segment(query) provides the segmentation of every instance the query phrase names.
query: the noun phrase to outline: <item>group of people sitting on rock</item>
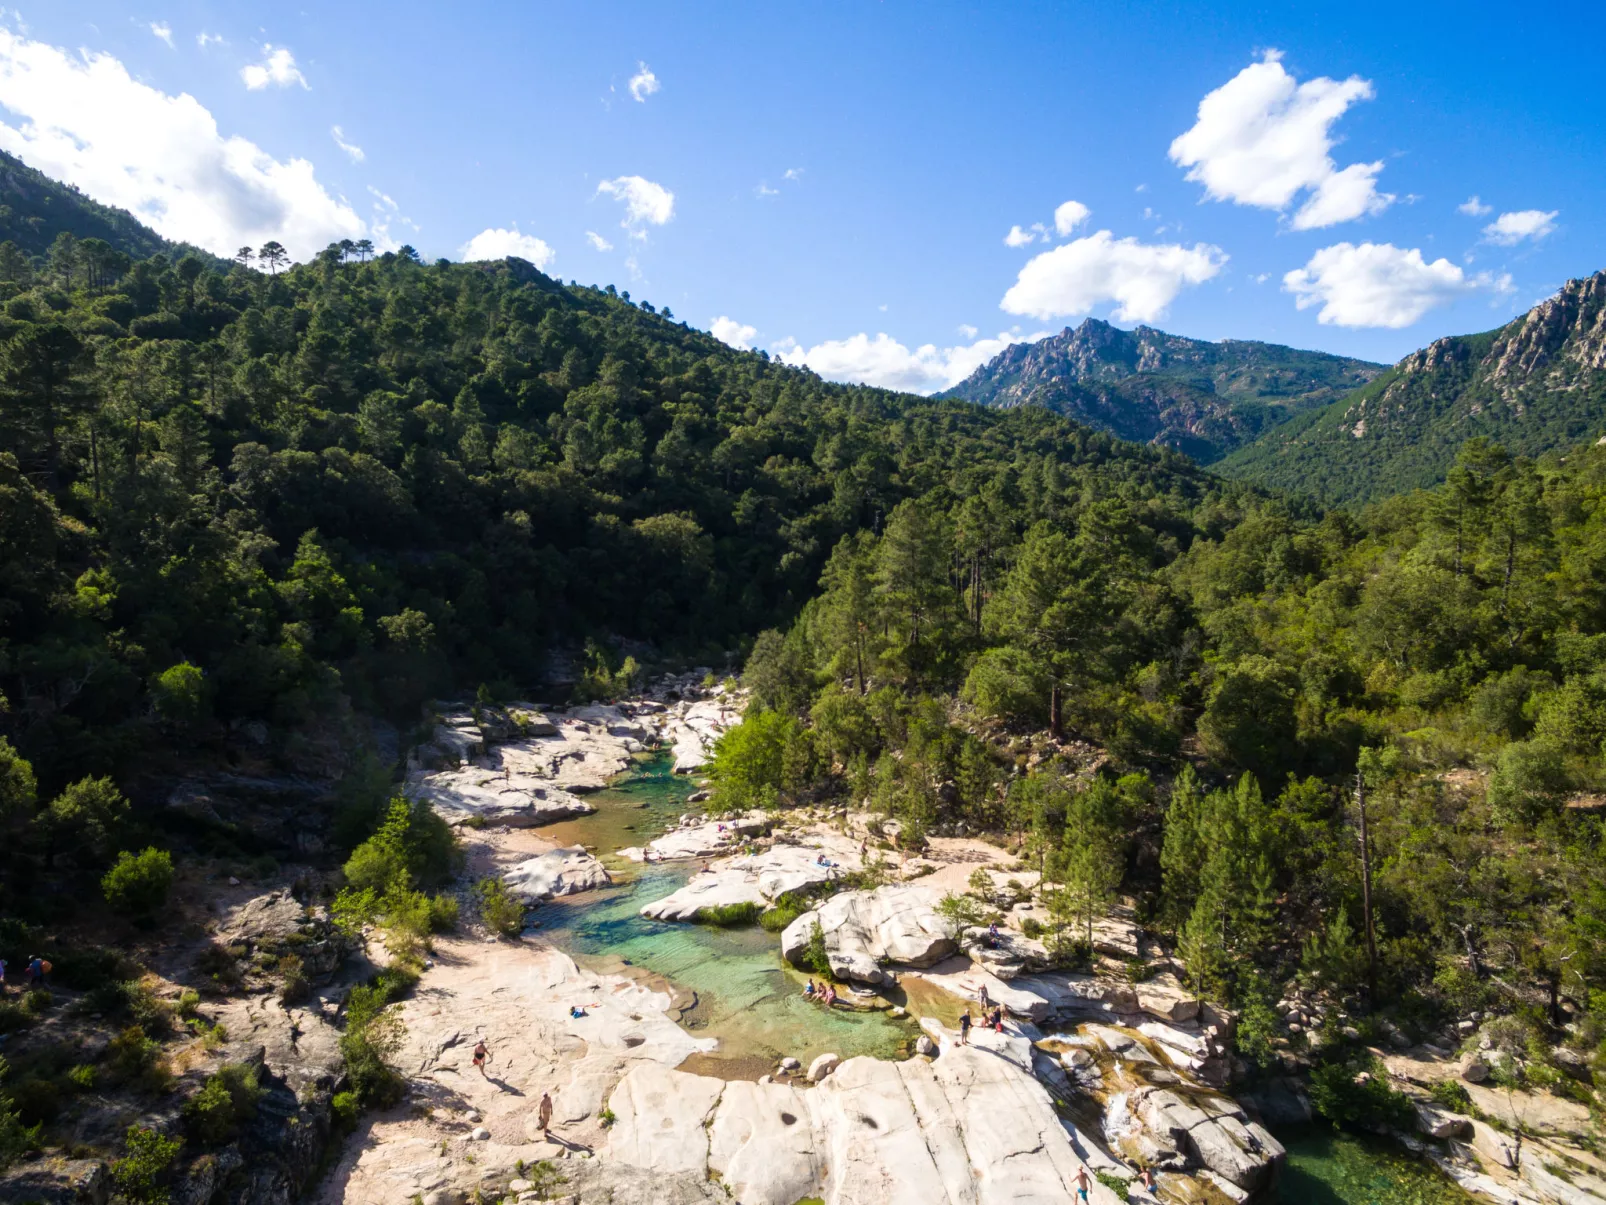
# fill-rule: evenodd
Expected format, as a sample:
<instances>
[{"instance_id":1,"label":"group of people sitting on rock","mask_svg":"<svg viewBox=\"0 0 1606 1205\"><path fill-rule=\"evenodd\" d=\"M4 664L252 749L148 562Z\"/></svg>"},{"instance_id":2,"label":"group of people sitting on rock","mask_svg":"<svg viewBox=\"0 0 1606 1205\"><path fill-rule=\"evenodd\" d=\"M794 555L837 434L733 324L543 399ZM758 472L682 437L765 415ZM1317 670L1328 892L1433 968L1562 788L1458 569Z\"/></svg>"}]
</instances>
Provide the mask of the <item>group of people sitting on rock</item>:
<instances>
[{"instance_id":1,"label":"group of people sitting on rock","mask_svg":"<svg viewBox=\"0 0 1606 1205\"><path fill-rule=\"evenodd\" d=\"M814 980L810 977L802 994L807 1001L822 1001L827 1008L832 1008L839 997L834 985L828 982L817 986Z\"/></svg>"}]
</instances>

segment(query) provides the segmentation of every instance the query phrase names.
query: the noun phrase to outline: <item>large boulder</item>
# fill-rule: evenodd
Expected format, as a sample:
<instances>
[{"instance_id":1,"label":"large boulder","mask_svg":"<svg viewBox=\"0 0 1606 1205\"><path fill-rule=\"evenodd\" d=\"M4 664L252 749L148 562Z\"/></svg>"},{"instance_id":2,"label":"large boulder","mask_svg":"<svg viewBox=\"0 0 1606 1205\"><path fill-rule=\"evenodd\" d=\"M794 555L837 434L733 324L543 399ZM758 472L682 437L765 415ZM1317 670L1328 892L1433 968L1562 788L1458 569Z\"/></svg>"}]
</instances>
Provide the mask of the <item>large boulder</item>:
<instances>
[{"instance_id":1,"label":"large boulder","mask_svg":"<svg viewBox=\"0 0 1606 1205\"><path fill-rule=\"evenodd\" d=\"M471 765L464 767L432 771L415 771L408 779L408 793L428 803L448 824L461 825L468 823L531 827L591 814L597 808L539 778L526 774Z\"/></svg>"},{"instance_id":2,"label":"large boulder","mask_svg":"<svg viewBox=\"0 0 1606 1205\"><path fill-rule=\"evenodd\" d=\"M764 811L753 811L736 818L685 823L650 842L646 848L646 861L660 861L709 858L730 853L731 847L743 838L762 834L770 827L771 819Z\"/></svg>"},{"instance_id":3,"label":"large boulder","mask_svg":"<svg viewBox=\"0 0 1606 1205\"><path fill-rule=\"evenodd\" d=\"M111 1191L111 1181L106 1164L98 1160L66 1158L55 1156L28 1161L0 1174L0 1202L34 1202L38 1205L105 1205Z\"/></svg>"},{"instance_id":4,"label":"large boulder","mask_svg":"<svg viewBox=\"0 0 1606 1205\"><path fill-rule=\"evenodd\" d=\"M672 895L641 907L641 916L668 921L694 921L703 909L742 904L764 906L785 893L828 881L842 871L835 861L839 854L827 855L814 846L778 845L756 854L729 859L712 870L695 875Z\"/></svg>"},{"instance_id":5,"label":"large boulder","mask_svg":"<svg viewBox=\"0 0 1606 1205\"><path fill-rule=\"evenodd\" d=\"M806 966L809 941L815 924L820 926L832 971L837 977L872 983L882 983L886 977L881 967L885 962L927 968L956 951L957 945L935 907L938 896L934 890L916 885L891 885L868 891L847 891L824 902L818 910L802 914L782 933L782 954L795 966Z\"/></svg>"},{"instance_id":6,"label":"large boulder","mask_svg":"<svg viewBox=\"0 0 1606 1205\"><path fill-rule=\"evenodd\" d=\"M514 894L532 902L564 896L611 885L612 879L601 863L581 846L552 850L521 862L503 874L503 880Z\"/></svg>"}]
</instances>

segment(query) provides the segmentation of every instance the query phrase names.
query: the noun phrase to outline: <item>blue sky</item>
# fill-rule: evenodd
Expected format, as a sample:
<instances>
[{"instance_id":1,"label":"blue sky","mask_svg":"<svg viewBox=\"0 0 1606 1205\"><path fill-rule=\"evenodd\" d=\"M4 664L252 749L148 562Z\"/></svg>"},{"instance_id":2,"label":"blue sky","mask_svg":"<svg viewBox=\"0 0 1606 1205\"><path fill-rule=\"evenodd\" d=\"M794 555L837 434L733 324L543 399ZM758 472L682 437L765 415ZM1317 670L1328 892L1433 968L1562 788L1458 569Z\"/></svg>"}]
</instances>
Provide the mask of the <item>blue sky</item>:
<instances>
[{"instance_id":1,"label":"blue sky","mask_svg":"<svg viewBox=\"0 0 1606 1205\"><path fill-rule=\"evenodd\" d=\"M0 40L0 146L177 236L224 250L276 236L301 255L341 236L415 245L428 259L523 252L562 279L614 284L721 335L839 376L928 391L955 380L1008 340L1076 324L1085 314L1205 338L1257 338L1390 361L1440 335L1490 328L1606 262L1606 6L1469 4L1238 6L886 3L755 5L321 3L317 5L57 2L10 13Z\"/></svg>"}]
</instances>

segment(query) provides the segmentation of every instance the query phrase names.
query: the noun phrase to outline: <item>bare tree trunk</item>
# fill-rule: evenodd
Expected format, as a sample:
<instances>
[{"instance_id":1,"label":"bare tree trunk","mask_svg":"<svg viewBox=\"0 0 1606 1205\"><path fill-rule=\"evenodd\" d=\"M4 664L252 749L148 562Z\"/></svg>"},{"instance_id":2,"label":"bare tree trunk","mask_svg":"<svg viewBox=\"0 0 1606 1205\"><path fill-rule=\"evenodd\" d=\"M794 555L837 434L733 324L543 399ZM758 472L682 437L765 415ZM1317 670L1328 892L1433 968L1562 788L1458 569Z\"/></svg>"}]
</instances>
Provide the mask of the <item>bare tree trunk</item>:
<instances>
[{"instance_id":1,"label":"bare tree trunk","mask_svg":"<svg viewBox=\"0 0 1606 1205\"><path fill-rule=\"evenodd\" d=\"M1062 707L1062 689L1059 683L1055 682L1051 688L1050 703L1050 716L1049 725L1051 735L1057 740L1063 736Z\"/></svg>"}]
</instances>

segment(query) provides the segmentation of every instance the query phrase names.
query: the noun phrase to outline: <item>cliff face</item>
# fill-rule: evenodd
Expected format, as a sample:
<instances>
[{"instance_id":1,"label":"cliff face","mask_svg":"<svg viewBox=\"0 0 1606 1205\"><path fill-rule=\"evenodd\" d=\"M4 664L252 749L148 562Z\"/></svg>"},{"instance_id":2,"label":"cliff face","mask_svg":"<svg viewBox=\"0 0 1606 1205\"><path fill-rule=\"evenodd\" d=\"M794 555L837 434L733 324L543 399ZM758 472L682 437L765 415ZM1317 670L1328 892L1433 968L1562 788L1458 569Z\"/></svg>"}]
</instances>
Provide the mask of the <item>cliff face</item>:
<instances>
[{"instance_id":1,"label":"cliff face","mask_svg":"<svg viewBox=\"0 0 1606 1205\"><path fill-rule=\"evenodd\" d=\"M1564 449L1606 431L1606 272L1568 282L1557 294L1496 331L1441 339L1407 356L1370 385L1321 410L1268 433L1222 462L1217 471L1272 486L1307 491L1329 502L1365 501L1439 482L1465 440L1478 436L1491 437L1513 452L1533 456Z\"/></svg>"},{"instance_id":2,"label":"cliff face","mask_svg":"<svg viewBox=\"0 0 1606 1205\"><path fill-rule=\"evenodd\" d=\"M1126 439L1175 448L1209 464L1290 417L1326 403L1373 379L1384 367L1362 361L1264 343L1231 340L1217 343L1191 339L1141 326L1127 332L1092 318L1034 344L1014 344L944 395L993 406L1041 405Z\"/></svg>"}]
</instances>

